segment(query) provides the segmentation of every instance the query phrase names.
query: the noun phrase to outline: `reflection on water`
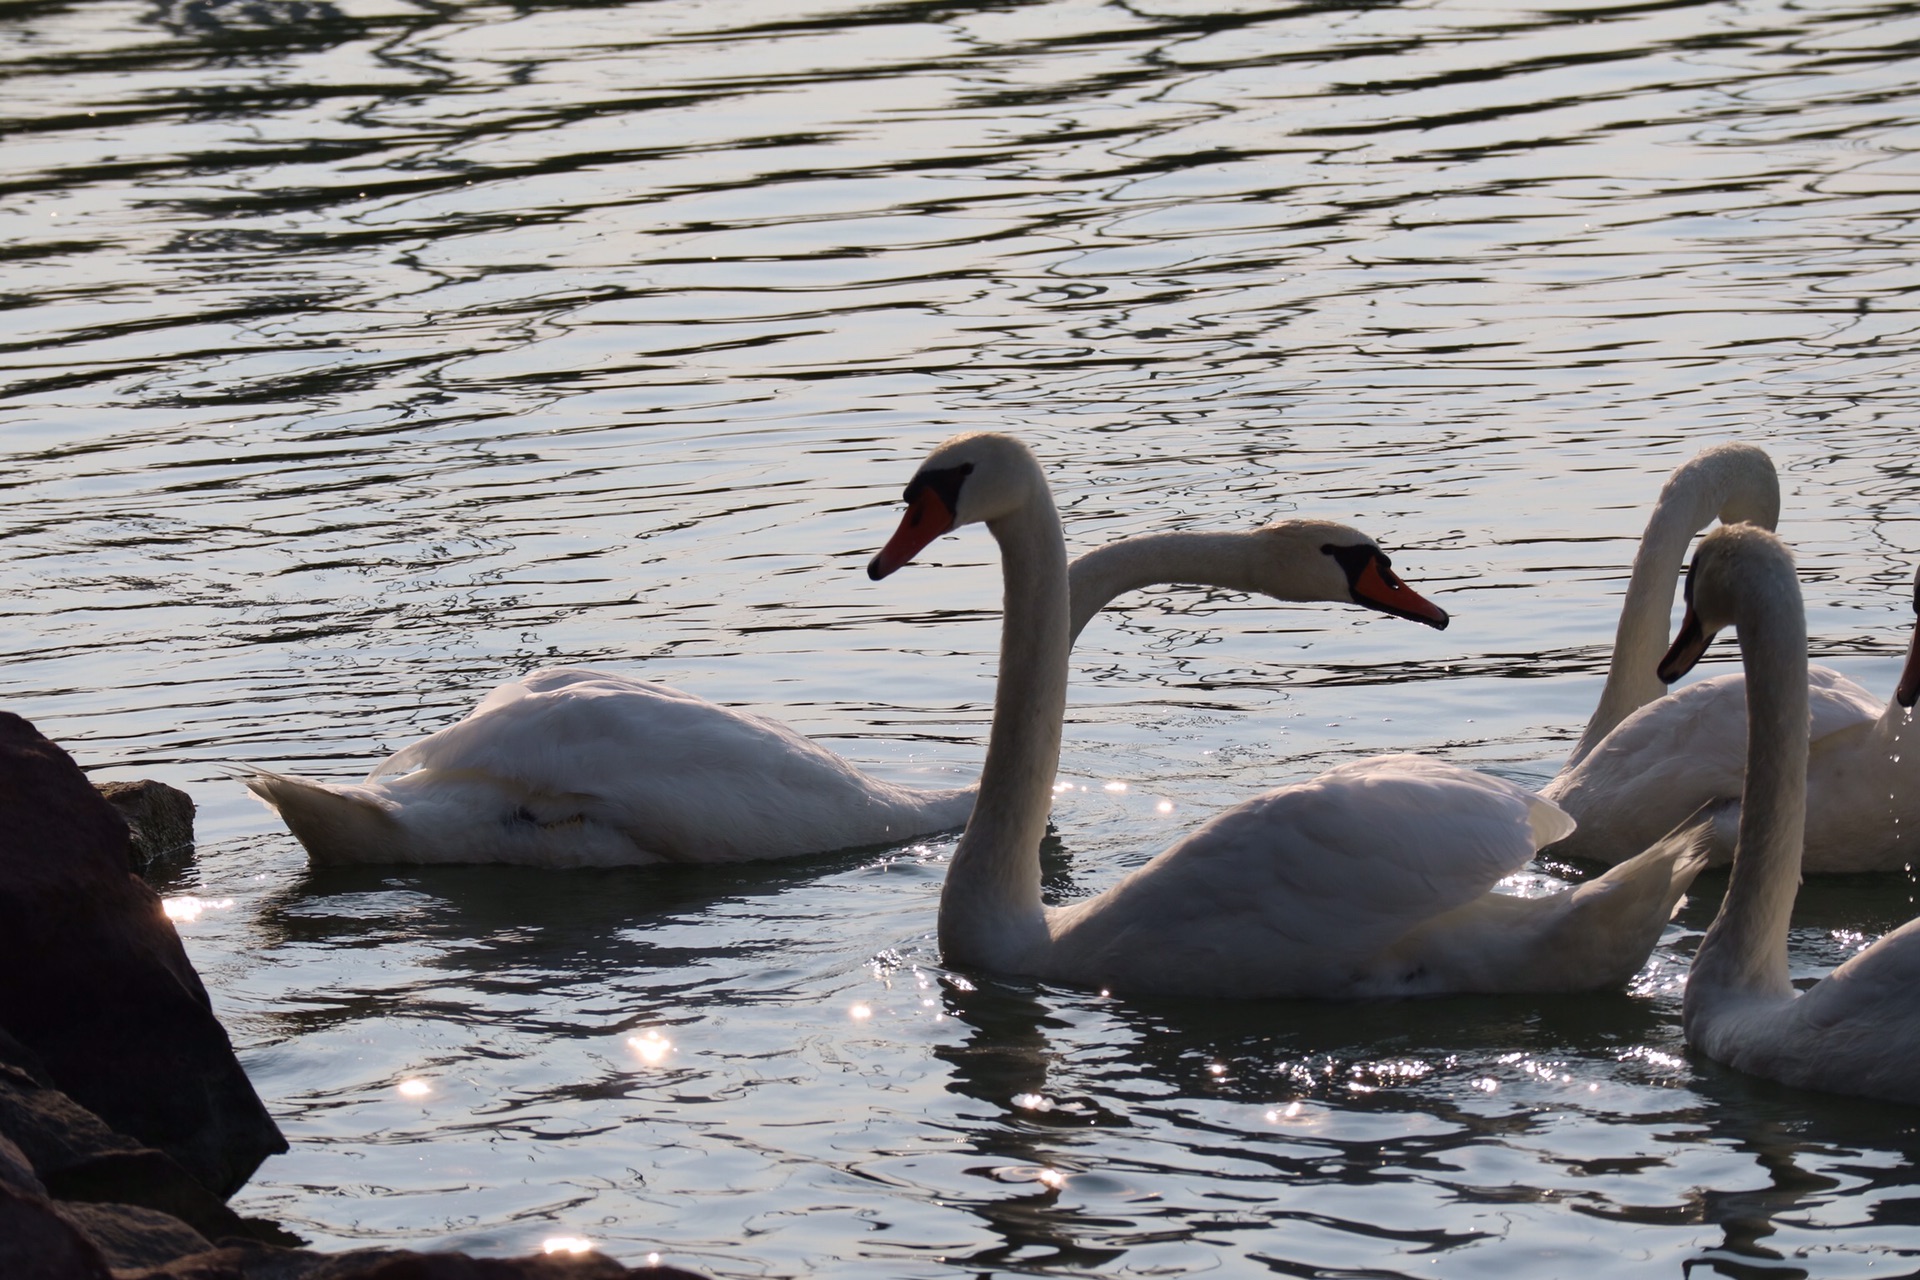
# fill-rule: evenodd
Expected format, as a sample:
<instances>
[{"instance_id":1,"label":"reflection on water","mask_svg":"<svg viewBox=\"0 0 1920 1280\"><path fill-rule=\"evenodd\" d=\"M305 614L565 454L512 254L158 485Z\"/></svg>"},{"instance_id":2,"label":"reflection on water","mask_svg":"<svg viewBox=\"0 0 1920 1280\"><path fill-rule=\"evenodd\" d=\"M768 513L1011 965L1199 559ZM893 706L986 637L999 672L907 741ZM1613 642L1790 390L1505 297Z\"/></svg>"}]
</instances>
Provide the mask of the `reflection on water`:
<instances>
[{"instance_id":1,"label":"reflection on water","mask_svg":"<svg viewBox=\"0 0 1920 1280\"><path fill-rule=\"evenodd\" d=\"M1700 444L1738 435L1776 454L1818 657L1880 691L1894 680L1916 557L1916 20L1906 6L1831 0L1567 7L1043 0L971 6L297 0L28 0L0 12L0 491L0 695L105 776L161 776L200 802L200 853L160 887L293 1148L241 1197L325 1245L426 1240L503 1253L570 1239L743 1276L1235 1271L1356 1275L1882 1274L1920 1252L1915 1116L1754 1082L1688 1056L1677 1035L1678 983L1724 878L1708 877L1628 997L1329 1006L1134 1003L941 971L930 936L947 843L749 868L556 874L486 868L314 871L226 765L351 778L510 677L552 662L602 663L782 717L892 779L947 784L977 767L997 646L998 569L984 536L958 538L880 591L861 574L915 461L954 429L1016 427L1050 466L1075 547L1164 526L1240 528L1297 511L1357 522L1457 618L1443 636L1363 616L1170 588L1132 597L1081 642L1045 886L1055 900L1094 892L1205 815L1262 787L1377 750L1435 750L1535 782L1551 775L1593 702L1640 518L1668 468ZM1807 887L1796 921L1795 975L1810 978L1917 910L1911 876Z\"/></svg>"}]
</instances>

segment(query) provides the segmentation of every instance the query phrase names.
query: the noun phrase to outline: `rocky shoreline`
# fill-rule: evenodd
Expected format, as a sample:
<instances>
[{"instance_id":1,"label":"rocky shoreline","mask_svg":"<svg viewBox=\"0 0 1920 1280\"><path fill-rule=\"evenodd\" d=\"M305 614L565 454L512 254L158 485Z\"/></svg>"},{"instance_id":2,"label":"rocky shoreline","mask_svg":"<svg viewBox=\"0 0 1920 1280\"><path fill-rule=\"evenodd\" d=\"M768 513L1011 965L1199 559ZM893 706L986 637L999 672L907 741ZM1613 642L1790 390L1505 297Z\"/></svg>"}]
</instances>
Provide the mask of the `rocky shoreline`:
<instances>
[{"instance_id":1,"label":"rocky shoreline","mask_svg":"<svg viewBox=\"0 0 1920 1280\"><path fill-rule=\"evenodd\" d=\"M156 783L92 785L63 750L17 715L0 714L0 1118L0 1275L9 1280L592 1280L607 1277L701 1280L695 1273L667 1266L629 1268L601 1254L556 1254L506 1259L385 1248L320 1254L274 1223L239 1216L225 1203L267 1158L288 1145L248 1081L157 895L136 872L192 847L192 802L180 792Z\"/></svg>"}]
</instances>

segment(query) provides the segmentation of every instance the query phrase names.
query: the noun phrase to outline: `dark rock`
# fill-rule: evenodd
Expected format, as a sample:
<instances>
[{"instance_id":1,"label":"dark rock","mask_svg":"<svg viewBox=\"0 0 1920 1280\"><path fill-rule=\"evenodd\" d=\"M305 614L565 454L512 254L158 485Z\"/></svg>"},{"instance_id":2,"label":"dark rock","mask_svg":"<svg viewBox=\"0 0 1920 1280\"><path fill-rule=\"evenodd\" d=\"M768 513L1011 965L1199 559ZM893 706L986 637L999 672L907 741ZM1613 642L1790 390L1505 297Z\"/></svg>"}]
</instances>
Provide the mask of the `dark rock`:
<instances>
[{"instance_id":1,"label":"dark rock","mask_svg":"<svg viewBox=\"0 0 1920 1280\"><path fill-rule=\"evenodd\" d=\"M10 1280L110 1280L108 1265L100 1253L77 1228L60 1216L45 1199L0 1184L0 1275Z\"/></svg>"},{"instance_id":2,"label":"dark rock","mask_svg":"<svg viewBox=\"0 0 1920 1280\"><path fill-rule=\"evenodd\" d=\"M132 850L131 870L143 871L155 863L189 854L193 851L195 804L186 792L154 780L142 780L134 782L110 782L94 784L99 793L118 812L129 828Z\"/></svg>"},{"instance_id":3,"label":"dark rock","mask_svg":"<svg viewBox=\"0 0 1920 1280\"><path fill-rule=\"evenodd\" d=\"M149 1268L212 1249L211 1242L178 1219L159 1211L134 1205L68 1202L53 1205L56 1212L79 1230L98 1249L110 1268Z\"/></svg>"},{"instance_id":4,"label":"dark rock","mask_svg":"<svg viewBox=\"0 0 1920 1280\"><path fill-rule=\"evenodd\" d=\"M34 1172L31 1163L21 1149L5 1135L0 1133L0 1184L33 1195L45 1196L46 1192L45 1186Z\"/></svg>"},{"instance_id":5,"label":"dark rock","mask_svg":"<svg viewBox=\"0 0 1920 1280\"><path fill-rule=\"evenodd\" d=\"M62 751L17 716L0 711L0 970L10 977L0 988L0 1026L31 1051L52 1083L115 1129L168 1154L205 1187L223 1198L239 1188L264 1158L287 1147L248 1081L155 893L129 871L130 839L126 825Z\"/></svg>"},{"instance_id":6,"label":"dark rock","mask_svg":"<svg viewBox=\"0 0 1920 1280\"><path fill-rule=\"evenodd\" d=\"M18 1069L0 1063L0 1138L16 1145L47 1194L59 1200L131 1204L167 1214L211 1240L232 1237L295 1245L300 1240L270 1223L239 1216L166 1153L142 1145L113 1130L61 1092L40 1085Z\"/></svg>"},{"instance_id":7,"label":"dark rock","mask_svg":"<svg viewBox=\"0 0 1920 1280\"><path fill-rule=\"evenodd\" d=\"M320 1268L337 1265L363 1267L388 1258L408 1256L402 1250L368 1249L333 1255L302 1250L266 1248L262 1246L229 1244L209 1252L189 1256L152 1269L131 1274L123 1272L115 1280L308 1280L320 1274Z\"/></svg>"},{"instance_id":8,"label":"dark rock","mask_svg":"<svg viewBox=\"0 0 1920 1280\"><path fill-rule=\"evenodd\" d=\"M237 1238L286 1245L303 1243L300 1238L271 1222L241 1216L184 1172L171 1157L157 1150L145 1149L138 1152L105 1156L79 1168L44 1178L50 1196L66 1201L138 1204L172 1216L211 1239Z\"/></svg>"},{"instance_id":9,"label":"dark rock","mask_svg":"<svg viewBox=\"0 0 1920 1280\"><path fill-rule=\"evenodd\" d=\"M94 1115L61 1092L42 1083L11 1064L0 1062L0 1134L17 1144L35 1171L43 1177L76 1167L104 1155L145 1150L142 1145L113 1131Z\"/></svg>"}]
</instances>

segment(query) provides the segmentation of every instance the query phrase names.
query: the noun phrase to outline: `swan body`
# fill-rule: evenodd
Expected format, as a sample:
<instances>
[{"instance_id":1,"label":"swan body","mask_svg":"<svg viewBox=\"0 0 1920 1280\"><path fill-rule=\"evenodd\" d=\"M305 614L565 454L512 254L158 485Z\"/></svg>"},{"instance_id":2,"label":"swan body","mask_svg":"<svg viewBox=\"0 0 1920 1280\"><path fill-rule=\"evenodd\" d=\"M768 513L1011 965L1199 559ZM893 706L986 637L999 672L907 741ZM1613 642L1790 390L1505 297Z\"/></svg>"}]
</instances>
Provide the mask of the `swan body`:
<instances>
[{"instance_id":1,"label":"swan body","mask_svg":"<svg viewBox=\"0 0 1920 1280\"><path fill-rule=\"evenodd\" d=\"M1702 860L1703 827L1681 832L1588 885L1543 899L1494 895L1495 884L1525 866L1540 846L1568 834L1572 823L1555 805L1510 782L1434 760L1401 755L1355 762L1228 809L1099 896L1056 909L1041 903L1038 847L1045 832L1060 744L1070 638L1061 525L1043 473L1024 445L1004 435L957 436L933 451L908 487L903 522L868 570L876 578L892 573L937 536L963 525L984 522L1001 549L1007 588L993 724L973 815L954 853L940 902L938 939L947 962L1136 994L1244 997L1340 996L1588 989L1622 984L1637 971ZM1373 540L1344 525L1291 521L1290 579L1270 591L1283 599L1356 603L1440 627L1447 616L1398 580Z\"/></svg>"},{"instance_id":2,"label":"swan body","mask_svg":"<svg viewBox=\"0 0 1920 1280\"><path fill-rule=\"evenodd\" d=\"M915 790L874 778L777 720L722 706L671 686L586 667L546 668L492 690L464 719L394 753L359 784L324 784L263 772L248 779L248 787L277 810L317 863L488 863L566 867L738 862L895 841L961 825L972 808L972 789Z\"/></svg>"},{"instance_id":3,"label":"swan body","mask_svg":"<svg viewBox=\"0 0 1920 1280\"><path fill-rule=\"evenodd\" d=\"M974 806L974 787L921 790L876 779L779 721L722 706L668 685L581 667L545 668L494 689L464 719L396 752L359 784L323 783L262 771L247 779L248 788L278 811L316 863L491 863L563 867L738 862L905 841L962 826ZM1161 582L1190 581L1254 593L1268 591L1278 537L1270 528L1240 533L1173 532L1128 538L1084 555L1072 565L1073 635L1117 595Z\"/></svg>"},{"instance_id":4,"label":"swan body","mask_svg":"<svg viewBox=\"0 0 1920 1280\"><path fill-rule=\"evenodd\" d=\"M1577 817L1580 827L1554 853L1612 863L1703 804L1739 800L1746 767L1748 677L1736 672L1688 685L1633 712L1578 764L1556 777L1542 792ZM1920 857L1920 750L1920 739L1902 744L1920 675L1920 622L1918 618L1904 669L1893 696L1883 703L1856 683L1824 667L1808 668L1810 743L1803 870L1820 873L1896 870ZM1730 823L1723 822L1711 856L1718 863L1731 858ZM1916 613L1920 615L1920 577L1916 578Z\"/></svg>"},{"instance_id":5,"label":"swan body","mask_svg":"<svg viewBox=\"0 0 1920 1280\"><path fill-rule=\"evenodd\" d=\"M1794 1086L1920 1104L1920 923L1913 921L1879 939L1802 993L1789 982L1787 948L1790 919L1799 880L1803 826L1807 814L1809 725L1805 616L1791 555L1770 533L1731 526L1704 539L1688 579L1688 613L1658 674L1670 681L1692 667L1720 628L1735 627L1747 676L1746 768L1733 865L1720 911L1697 949L1682 1004L1687 1042L1715 1061ZM1917 684L1911 666L1901 688Z\"/></svg>"}]
</instances>

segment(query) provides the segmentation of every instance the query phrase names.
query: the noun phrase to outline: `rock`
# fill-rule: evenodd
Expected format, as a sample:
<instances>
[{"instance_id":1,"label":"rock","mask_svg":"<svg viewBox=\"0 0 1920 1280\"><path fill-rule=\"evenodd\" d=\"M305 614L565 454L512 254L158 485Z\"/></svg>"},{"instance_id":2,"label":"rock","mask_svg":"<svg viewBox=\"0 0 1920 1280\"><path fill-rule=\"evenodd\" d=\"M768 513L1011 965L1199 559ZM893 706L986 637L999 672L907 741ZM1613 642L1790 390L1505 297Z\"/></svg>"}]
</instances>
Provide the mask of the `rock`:
<instances>
[{"instance_id":1,"label":"rock","mask_svg":"<svg viewBox=\"0 0 1920 1280\"><path fill-rule=\"evenodd\" d=\"M45 1196L46 1188L34 1172L30 1162L20 1148L8 1138L0 1133L0 1186L6 1186L35 1196Z\"/></svg>"},{"instance_id":2,"label":"rock","mask_svg":"<svg viewBox=\"0 0 1920 1280\"><path fill-rule=\"evenodd\" d=\"M139 873L158 862L190 854L193 850L195 804L186 792L154 780L142 780L134 782L110 782L94 784L99 793L118 812L129 828L132 850L131 869Z\"/></svg>"},{"instance_id":3,"label":"rock","mask_svg":"<svg viewBox=\"0 0 1920 1280\"><path fill-rule=\"evenodd\" d=\"M0 1184L0 1275L10 1280L110 1280L108 1266L101 1254L77 1228L60 1216L45 1199Z\"/></svg>"},{"instance_id":4,"label":"rock","mask_svg":"<svg viewBox=\"0 0 1920 1280\"><path fill-rule=\"evenodd\" d=\"M0 1062L0 1137L21 1153L45 1193L59 1200L129 1204L166 1214L209 1239L232 1237L287 1244L300 1242L272 1224L240 1217L168 1155L119 1134L63 1093L39 1084L17 1068Z\"/></svg>"},{"instance_id":5,"label":"rock","mask_svg":"<svg viewBox=\"0 0 1920 1280\"><path fill-rule=\"evenodd\" d=\"M31 1052L45 1078L114 1129L170 1156L202 1186L223 1198L239 1188L265 1157L287 1147L247 1079L155 893L128 870L131 844L127 826L61 750L18 716L0 711L0 974L0 1025Z\"/></svg>"},{"instance_id":6,"label":"rock","mask_svg":"<svg viewBox=\"0 0 1920 1280\"><path fill-rule=\"evenodd\" d=\"M628 1268L602 1255L541 1255L510 1260L376 1248L332 1255L281 1246L300 1242L274 1225L239 1217L223 1202L266 1157L287 1145L258 1101L156 896L128 867L133 837L111 803L88 784L68 757L18 717L0 711L0 1196L0 1280L707 1280L674 1267ZM191 803L154 798L158 784L135 784L161 812L174 810L174 835L152 819L138 817L166 848L191 840Z\"/></svg>"},{"instance_id":7,"label":"rock","mask_svg":"<svg viewBox=\"0 0 1920 1280\"><path fill-rule=\"evenodd\" d=\"M211 1242L180 1220L162 1212L138 1206L121 1204L68 1202L53 1205L54 1210L77 1229L100 1252L110 1268L149 1268L212 1249Z\"/></svg>"}]
</instances>

